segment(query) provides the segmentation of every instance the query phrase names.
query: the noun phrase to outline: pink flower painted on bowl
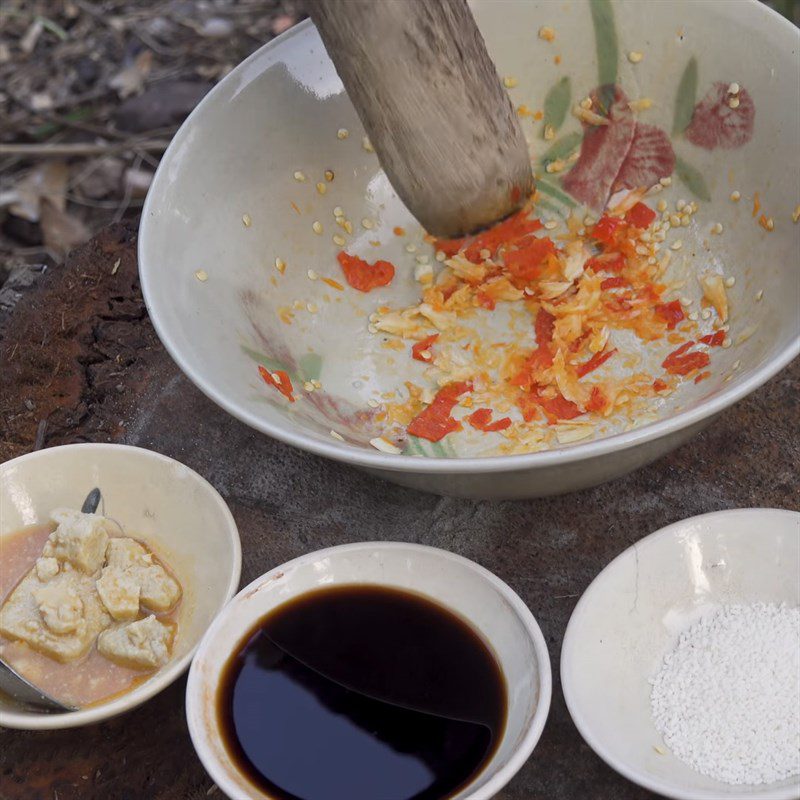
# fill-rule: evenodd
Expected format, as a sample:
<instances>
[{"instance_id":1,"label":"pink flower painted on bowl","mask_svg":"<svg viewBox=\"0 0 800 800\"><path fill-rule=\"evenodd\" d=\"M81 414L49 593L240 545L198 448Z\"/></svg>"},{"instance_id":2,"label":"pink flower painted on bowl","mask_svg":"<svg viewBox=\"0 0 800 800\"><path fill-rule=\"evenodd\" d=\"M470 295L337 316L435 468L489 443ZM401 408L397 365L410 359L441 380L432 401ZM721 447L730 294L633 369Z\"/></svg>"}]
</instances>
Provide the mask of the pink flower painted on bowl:
<instances>
[{"instance_id":1,"label":"pink flower painted on bowl","mask_svg":"<svg viewBox=\"0 0 800 800\"><path fill-rule=\"evenodd\" d=\"M606 109L603 97L612 100L604 115L608 120L608 125L583 124L584 136L579 157L575 165L562 181L564 188L574 197L596 211L601 211L614 191L625 188L648 187L672 173L675 165L675 156L669 139L665 133L655 126L638 122L630 108L628 98L619 86L605 86L595 89L590 95L593 109Z\"/></svg>"},{"instance_id":2,"label":"pink flower painted on bowl","mask_svg":"<svg viewBox=\"0 0 800 800\"><path fill-rule=\"evenodd\" d=\"M748 92L741 87L736 95L729 92L729 84L722 82L716 82L696 106L690 123L685 132L685 138L697 146L710 150L717 148L730 149L740 147L750 141L753 135L754 127L755 107L752 99Z\"/></svg>"}]
</instances>

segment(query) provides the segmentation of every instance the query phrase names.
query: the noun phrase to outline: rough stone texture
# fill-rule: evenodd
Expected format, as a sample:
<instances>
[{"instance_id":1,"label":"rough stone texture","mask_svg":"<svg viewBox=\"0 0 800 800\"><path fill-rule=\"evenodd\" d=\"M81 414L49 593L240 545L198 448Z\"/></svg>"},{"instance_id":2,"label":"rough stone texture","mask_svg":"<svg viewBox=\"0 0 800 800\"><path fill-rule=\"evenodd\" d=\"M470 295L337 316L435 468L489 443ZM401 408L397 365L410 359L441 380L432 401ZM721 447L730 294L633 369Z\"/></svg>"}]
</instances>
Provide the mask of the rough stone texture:
<instances>
[{"instance_id":1,"label":"rough stone texture","mask_svg":"<svg viewBox=\"0 0 800 800\"><path fill-rule=\"evenodd\" d=\"M175 457L206 476L226 498L238 523L244 549L243 584L290 558L317 548L357 540L378 539L416 541L446 548L478 561L508 582L531 608L548 639L554 676L553 702L547 726L532 758L499 796L502 800L641 800L654 796L613 773L584 743L570 719L561 695L558 668L563 631L577 599L600 569L626 547L651 531L682 518L719 509L754 506L800 509L797 469L800 458L800 362L796 362L765 386L727 412L689 444L636 473L606 485L564 497L522 502L475 502L435 497L385 483L353 469L300 452L248 429L213 405L180 374L155 338L139 297L132 232L119 228L107 232L77 253L63 270L49 272L20 301L0 333L0 365L4 458L31 449L39 418L50 415L46 445L83 440L115 440L148 447ZM141 708L105 724L73 731L40 733L0 732L0 796L6 800L97 798L104 800L201 800L220 797L194 754L183 718L183 679ZM47 384L53 368L49 346L37 348L40 342L52 343L67 365ZM74 319L62 330L58 303L76 303ZM36 395L37 411L28 412L23 400L45 383L50 388ZM117 258L122 260L115 276L110 273Z\"/></svg>"}]
</instances>

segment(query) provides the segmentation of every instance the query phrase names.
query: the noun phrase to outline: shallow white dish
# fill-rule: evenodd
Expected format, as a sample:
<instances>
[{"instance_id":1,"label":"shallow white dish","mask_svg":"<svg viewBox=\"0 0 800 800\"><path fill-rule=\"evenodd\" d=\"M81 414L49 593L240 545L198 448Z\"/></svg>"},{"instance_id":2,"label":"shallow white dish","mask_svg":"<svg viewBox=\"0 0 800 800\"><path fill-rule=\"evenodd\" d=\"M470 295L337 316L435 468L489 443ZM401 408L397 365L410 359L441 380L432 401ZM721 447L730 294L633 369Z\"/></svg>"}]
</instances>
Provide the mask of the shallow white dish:
<instances>
[{"instance_id":1,"label":"shallow white dish","mask_svg":"<svg viewBox=\"0 0 800 800\"><path fill-rule=\"evenodd\" d=\"M800 33L787 21L757 1L677 0L667 3L614 0L609 4L542 0L478 0L471 5L500 74L516 78L511 101L541 110L549 91L569 80L571 106L600 83L615 79L629 96L653 99L641 122L659 129L680 163L660 197L671 203L698 198L698 219L680 233L693 267L721 271L737 281L730 291L732 348L714 352L711 378L696 385L690 381L654 412L657 419L630 431L617 424L614 435L524 455L487 455L488 437L453 434L435 445L420 439L401 456L377 451L368 442L383 431L374 406L408 379L420 381L423 366L368 332L368 317L381 303L400 308L417 301L420 287L413 279L414 259L402 246L411 240L432 256L418 226L392 190L374 155L362 149L362 128L313 26L305 21L256 52L214 88L176 134L162 160L143 209L139 238L139 268L146 305L162 343L188 377L218 405L253 428L299 448L364 468L398 483L438 493L493 498L541 496L588 486L634 470L687 440L721 411L757 388L800 352L800 318L797 313L799 225L792 225L791 213L797 203L798 161L789 157L799 132L795 98ZM710 149L673 134L676 105L690 114L715 85L737 81L752 100L752 135ZM341 232L332 214L340 205L355 225L346 248L362 256L387 258L399 267L392 285L365 295L347 287L339 293L306 272L343 281L331 235ZM540 178L540 213L555 219L568 213L575 202L542 167L542 122L522 120ZM259 378L258 365L287 371L297 389L298 401L291 404ZM769 234L750 216L756 191L765 212L775 217L775 230ZM556 145L580 135L580 125L566 107ZM607 8L612 11L612 25L594 24L591 9ZM314 188L327 168L337 176L322 196ZM699 284L691 273L682 292L699 301ZM536 37L543 23L556 30L553 43ZM675 258L668 277L682 280L683 258ZM685 77L696 67L696 91L687 93ZM725 236L708 235L713 222L724 224ZM631 64L625 54L644 50L642 63ZM280 320L281 308L293 308L291 326ZM308 394L301 387L313 378L323 387ZM284 275L273 267L276 256L287 264ZM405 239L392 235L393 225L407 229ZM739 204L728 199L733 188L742 192ZM362 218L376 220L373 229L361 229ZM313 233L312 221L322 222L324 235ZM304 183L293 179L296 169L308 176ZM346 140L336 138L340 127L350 131Z\"/></svg>"},{"instance_id":2,"label":"shallow white dish","mask_svg":"<svg viewBox=\"0 0 800 800\"><path fill-rule=\"evenodd\" d=\"M754 800L789 800L800 797L800 776L765 786L735 786L715 781L696 772L672 755L652 723L649 680L657 671L665 654L676 644L679 633L705 613L728 603L770 602L798 606L800 599L800 512L766 509L742 509L708 514L677 522L641 540L612 561L595 579L578 602L566 630L561 657L561 681L568 709L583 738L610 766L630 780L660 794L681 800L720 800L742 796Z\"/></svg>"},{"instance_id":3,"label":"shallow white dish","mask_svg":"<svg viewBox=\"0 0 800 800\"><path fill-rule=\"evenodd\" d=\"M241 548L236 524L224 500L204 478L175 460L145 449L113 444L76 444L42 450L0 464L0 540L21 528L46 521L53 507L79 507L90 489L100 487L104 501L104 512L121 523L127 532L143 539L168 563L182 584L183 598L178 614L178 631L170 661L140 685L109 702L83 710L61 714L44 714L25 711L0 698L0 726L24 729L51 729L75 727L100 721L132 709L165 688L185 671L207 627L238 586L241 568Z\"/></svg>"},{"instance_id":4,"label":"shallow white dish","mask_svg":"<svg viewBox=\"0 0 800 800\"><path fill-rule=\"evenodd\" d=\"M200 759L217 785L233 800L253 800L264 796L233 766L222 743L216 712L216 692L224 665L245 634L272 609L301 594L317 588L351 584L373 584L401 588L429 597L467 619L492 649L505 675L508 692L508 718L503 737L494 755L475 780L451 800L487 800L495 795L522 766L536 745L544 727L551 699L551 675L546 642L531 612L511 588L486 569L466 559L443 550L415 544L374 542L339 546L304 555L261 576L235 596L211 626L202 641L190 671L186 695L186 709L191 738Z\"/></svg>"}]
</instances>

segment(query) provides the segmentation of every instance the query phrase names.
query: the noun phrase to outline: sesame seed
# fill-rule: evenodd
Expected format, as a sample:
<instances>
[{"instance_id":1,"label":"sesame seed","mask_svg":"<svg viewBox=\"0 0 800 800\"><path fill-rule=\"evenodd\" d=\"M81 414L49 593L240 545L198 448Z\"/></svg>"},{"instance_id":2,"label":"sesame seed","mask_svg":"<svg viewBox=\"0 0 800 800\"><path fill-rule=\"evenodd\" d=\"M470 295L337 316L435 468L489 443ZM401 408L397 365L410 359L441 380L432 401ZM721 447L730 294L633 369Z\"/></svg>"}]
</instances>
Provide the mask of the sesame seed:
<instances>
[{"instance_id":1,"label":"sesame seed","mask_svg":"<svg viewBox=\"0 0 800 800\"><path fill-rule=\"evenodd\" d=\"M330 431L330 436L335 439L341 441L345 441L343 437L337 431L333 430Z\"/></svg>"},{"instance_id":2,"label":"sesame seed","mask_svg":"<svg viewBox=\"0 0 800 800\"><path fill-rule=\"evenodd\" d=\"M692 321L697 321L699 317L698 312L694 311L693 311L688 314L688 319Z\"/></svg>"},{"instance_id":3,"label":"sesame seed","mask_svg":"<svg viewBox=\"0 0 800 800\"><path fill-rule=\"evenodd\" d=\"M252 223L251 216L250 218L249 214L244 214L242 217L242 221L245 227L250 227Z\"/></svg>"},{"instance_id":4,"label":"sesame seed","mask_svg":"<svg viewBox=\"0 0 800 800\"><path fill-rule=\"evenodd\" d=\"M375 324L370 323L368 326L368 331L373 334L377 333L378 329Z\"/></svg>"},{"instance_id":5,"label":"sesame seed","mask_svg":"<svg viewBox=\"0 0 800 800\"><path fill-rule=\"evenodd\" d=\"M337 206L333 209L333 213L335 218L344 217L344 213L343 209L339 206Z\"/></svg>"},{"instance_id":6,"label":"sesame seed","mask_svg":"<svg viewBox=\"0 0 800 800\"><path fill-rule=\"evenodd\" d=\"M308 302L306 305L306 310L310 313L317 313L318 309L317 305L316 304L312 302Z\"/></svg>"},{"instance_id":7,"label":"sesame seed","mask_svg":"<svg viewBox=\"0 0 800 800\"><path fill-rule=\"evenodd\" d=\"M533 296L535 294L534 290L530 287L526 286L525 288L524 286L524 291L525 295L529 296Z\"/></svg>"},{"instance_id":8,"label":"sesame seed","mask_svg":"<svg viewBox=\"0 0 800 800\"><path fill-rule=\"evenodd\" d=\"M368 136L364 136L362 139L362 147L366 152L375 153L374 149Z\"/></svg>"},{"instance_id":9,"label":"sesame seed","mask_svg":"<svg viewBox=\"0 0 800 800\"><path fill-rule=\"evenodd\" d=\"M682 240L676 240L670 245L670 249L671 249L675 251L680 250L682 246Z\"/></svg>"},{"instance_id":10,"label":"sesame seed","mask_svg":"<svg viewBox=\"0 0 800 800\"><path fill-rule=\"evenodd\" d=\"M632 63L638 63L642 61L644 56L643 53L636 51L632 51L628 53L628 60Z\"/></svg>"},{"instance_id":11,"label":"sesame seed","mask_svg":"<svg viewBox=\"0 0 800 800\"><path fill-rule=\"evenodd\" d=\"M311 383L318 389L322 388L322 386L319 380L315 379L311 379Z\"/></svg>"},{"instance_id":12,"label":"sesame seed","mask_svg":"<svg viewBox=\"0 0 800 800\"><path fill-rule=\"evenodd\" d=\"M371 407L376 408L380 406L380 402L373 398L370 398L367 402L367 404Z\"/></svg>"},{"instance_id":13,"label":"sesame seed","mask_svg":"<svg viewBox=\"0 0 800 800\"><path fill-rule=\"evenodd\" d=\"M276 257L275 260L274 265L277 271L282 274L285 272L286 265L284 261L280 257Z\"/></svg>"},{"instance_id":14,"label":"sesame seed","mask_svg":"<svg viewBox=\"0 0 800 800\"><path fill-rule=\"evenodd\" d=\"M701 317L704 319L710 319L712 313L710 309L706 308L701 311Z\"/></svg>"},{"instance_id":15,"label":"sesame seed","mask_svg":"<svg viewBox=\"0 0 800 800\"><path fill-rule=\"evenodd\" d=\"M637 254L642 255L646 255L649 253L649 249L644 245L640 244L636 246L635 250Z\"/></svg>"},{"instance_id":16,"label":"sesame seed","mask_svg":"<svg viewBox=\"0 0 800 800\"><path fill-rule=\"evenodd\" d=\"M553 127L549 124L544 126L544 139L549 141L555 139L555 131ZM547 170L550 171L549 167L550 165L548 164Z\"/></svg>"},{"instance_id":17,"label":"sesame seed","mask_svg":"<svg viewBox=\"0 0 800 800\"><path fill-rule=\"evenodd\" d=\"M415 259L418 264L427 264L429 260L428 256L424 254L419 254L421 255L417 255Z\"/></svg>"},{"instance_id":18,"label":"sesame seed","mask_svg":"<svg viewBox=\"0 0 800 800\"><path fill-rule=\"evenodd\" d=\"M309 279L313 281L318 279L318 274L312 269L308 269L307 271L307 275Z\"/></svg>"},{"instance_id":19,"label":"sesame seed","mask_svg":"<svg viewBox=\"0 0 800 800\"><path fill-rule=\"evenodd\" d=\"M306 180L306 175L301 171L295 171L293 174L294 179L299 182L305 182Z\"/></svg>"},{"instance_id":20,"label":"sesame seed","mask_svg":"<svg viewBox=\"0 0 800 800\"><path fill-rule=\"evenodd\" d=\"M691 221L689 216L687 215L683 215L681 219L681 226L684 227L689 227Z\"/></svg>"},{"instance_id":21,"label":"sesame seed","mask_svg":"<svg viewBox=\"0 0 800 800\"><path fill-rule=\"evenodd\" d=\"M773 231L774 229L774 220L771 218L767 218L765 228L769 231Z\"/></svg>"},{"instance_id":22,"label":"sesame seed","mask_svg":"<svg viewBox=\"0 0 800 800\"><path fill-rule=\"evenodd\" d=\"M323 227L320 221L314 221L312 225L312 229L316 235L321 235L323 232Z\"/></svg>"},{"instance_id":23,"label":"sesame seed","mask_svg":"<svg viewBox=\"0 0 800 800\"><path fill-rule=\"evenodd\" d=\"M334 173L333 171L328 169L324 171L324 177L326 181L331 182L334 180Z\"/></svg>"},{"instance_id":24,"label":"sesame seed","mask_svg":"<svg viewBox=\"0 0 800 800\"><path fill-rule=\"evenodd\" d=\"M548 230L552 230L556 228L558 224L559 223L555 220L550 220L546 222L545 222L543 227Z\"/></svg>"},{"instance_id":25,"label":"sesame seed","mask_svg":"<svg viewBox=\"0 0 800 800\"><path fill-rule=\"evenodd\" d=\"M306 381L303 385L304 390L308 392L312 392L316 389L310 381Z\"/></svg>"},{"instance_id":26,"label":"sesame seed","mask_svg":"<svg viewBox=\"0 0 800 800\"><path fill-rule=\"evenodd\" d=\"M679 227L681 223L680 215L675 214L671 214L669 219L671 226L675 227Z\"/></svg>"},{"instance_id":27,"label":"sesame seed","mask_svg":"<svg viewBox=\"0 0 800 800\"><path fill-rule=\"evenodd\" d=\"M739 369L741 365L741 361L740 360L736 360L732 366L733 371L734 370L738 370Z\"/></svg>"},{"instance_id":28,"label":"sesame seed","mask_svg":"<svg viewBox=\"0 0 800 800\"><path fill-rule=\"evenodd\" d=\"M715 235L721 235L724 229L721 223L717 222L711 227L710 232Z\"/></svg>"},{"instance_id":29,"label":"sesame seed","mask_svg":"<svg viewBox=\"0 0 800 800\"><path fill-rule=\"evenodd\" d=\"M737 190L736 190L731 193L730 198L731 202L738 202L741 198L741 193Z\"/></svg>"},{"instance_id":30,"label":"sesame seed","mask_svg":"<svg viewBox=\"0 0 800 800\"><path fill-rule=\"evenodd\" d=\"M352 234L353 232L353 226L351 221L349 220L345 220L343 224L345 229L348 234Z\"/></svg>"},{"instance_id":31,"label":"sesame seed","mask_svg":"<svg viewBox=\"0 0 800 800\"><path fill-rule=\"evenodd\" d=\"M729 349L732 345L730 338L726 337L723 341L721 346L725 349Z\"/></svg>"},{"instance_id":32,"label":"sesame seed","mask_svg":"<svg viewBox=\"0 0 800 800\"><path fill-rule=\"evenodd\" d=\"M419 355L423 360L428 361L431 359L431 354L429 350L422 350L424 351L420 351Z\"/></svg>"},{"instance_id":33,"label":"sesame seed","mask_svg":"<svg viewBox=\"0 0 800 800\"><path fill-rule=\"evenodd\" d=\"M648 265L654 265L657 263L657 259L653 256L649 256L647 260Z\"/></svg>"},{"instance_id":34,"label":"sesame seed","mask_svg":"<svg viewBox=\"0 0 800 800\"><path fill-rule=\"evenodd\" d=\"M373 229L374 225L373 221L368 218L364 218L361 222L361 226L366 229L368 230Z\"/></svg>"},{"instance_id":35,"label":"sesame seed","mask_svg":"<svg viewBox=\"0 0 800 800\"><path fill-rule=\"evenodd\" d=\"M667 208L667 204L665 200L661 199L662 200L659 200L657 204L657 208L659 212L664 212Z\"/></svg>"},{"instance_id":36,"label":"sesame seed","mask_svg":"<svg viewBox=\"0 0 800 800\"><path fill-rule=\"evenodd\" d=\"M539 38L546 41L551 42L555 39L555 30L551 27L547 26L543 26L539 28L538 35Z\"/></svg>"},{"instance_id":37,"label":"sesame seed","mask_svg":"<svg viewBox=\"0 0 800 800\"><path fill-rule=\"evenodd\" d=\"M333 242L339 246L344 246L346 242L345 238L339 234L335 234L332 238Z\"/></svg>"},{"instance_id":38,"label":"sesame seed","mask_svg":"<svg viewBox=\"0 0 800 800\"><path fill-rule=\"evenodd\" d=\"M735 285L736 279L734 276L730 276L724 280L724 284L727 288L731 288Z\"/></svg>"},{"instance_id":39,"label":"sesame seed","mask_svg":"<svg viewBox=\"0 0 800 800\"><path fill-rule=\"evenodd\" d=\"M327 188L326 184L322 182L318 182L316 185L316 189L319 194L325 194L327 190Z\"/></svg>"},{"instance_id":40,"label":"sesame seed","mask_svg":"<svg viewBox=\"0 0 800 800\"><path fill-rule=\"evenodd\" d=\"M728 91L729 94L736 95L740 93L740 88L739 83L733 82L729 84Z\"/></svg>"},{"instance_id":41,"label":"sesame seed","mask_svg":"<svg viewBox=\"0 0 800 800\"><path fill-rule=\"evenodd\" d=\"M208 279L208 275L206 271L202 269L197 269L194 274L197 280L201 282L206 282Z\"/></svg>"},{"instance_id":42,"label":"sesame seed","mask_svg":"<svg viewBox=\"0 0 800 800\"><path fill-rule=\"evenodd\" d=\"M793 223L797 223L800 218L800 204L798 204L795 208L792 214L792 217Z\"/></svg>"},{"instance_id":43,"label":"sesame seed","mask_svg":"<svg viewBox=\"0 0 800 800\"><path fill-rule=\"evenodd\" d=\"M679 199L676 203L676 208L678 212L679 212L683 211L686 206L686 201L682 199Z\"/></svg>"},{"instance_id":44,"label":"sesame seed","mask_svg":"<svg viewBox=\"0 0 800 800\"><path fill-rule=\"evenodd\" d=\"M412 253L416 252L417 248L414 244L410 243L405 246L405 248L406 252L411 253Z\"/></svg>"},{"instance_id":45,"label":"sesame seed","mask_svg":"<svg viewBox=\"0 0 800 800\"><path fill-rule=\"evenodd\" d=\"M370 444L376 449L382 452L389 454L398 455L402 454L402 450L389 441L382 437L376 437L370 440Z\"/></svg>"},{"instance_id":46,"label":"sesame seed","mask_svg":"<svg viewBox=\"0 0 800 800\"><path fill-rule=\"evenodd\" d=\"M728 104L728 105L731 109L735 109L739 107L740 103L740 99L736 96L734 96L729 99Z\"/></svg>"},{"instance_id":47,"label":"sesame seed","mask_svg":"<svg viewBox=\"0 0 800 800\"><path fill-rule=\"evenodd\" d=\"M698 203L695 201L690 201L692 202L688 204L688 208L687 211L693 214L697 212L699 208Z\"/></svg>"},{"instance_id":48,"label":"sesame seed","mask_svg":"<svg viewBox=\"0 0 800 800\"><path fill-rule=\"evenodd\" d=\"M761 301L763 297L764 291L763 293L763 289L760 289L755 295L755 300L757 301Z\"/></svg>"},{"instance_id":49,"label":"sesame seed","mask_svg":"<svg viewBox=\"0 0 800 800\"><path fill-rule=\"evenodd\" d=\"M672 181L671 177L667 176L660 179L659 182L662 186L667 187L671 185Z\"/></svg>"},{"instance_id":50,"label":"sesame seed","mask_svg":"<svg viewBox=\"0 0 800 800\"><path fill-rule=\"evenodd\" d=\"M346 139L349 135L349 131L348 130L344 128L340 128L337 132L337 138L341 140L342 140Z\"/></svg>"},{"instance_id":51,"label":"sesame seed","mask_svg":"<svg viewBox=\"0 0 800 800\"><path fill-rule=\"evenodd\" d=\"M509 76L503 77L503 83L504 87L508 89L514 88L519 84L516 78Z\"/></svg>"},{"instance_id":52,"label":"sesame seed","mask_svg":"<svg viewBox=\"0 0 800 800\"><path fill-rule=\"evenodd\" d=\"M436 261L441 262L445 261L446 259L446 254L442 251L437 251L435 257Z\"/></svg>"},{"instance_id":53,"label":"sesame seed","mask_svg":"<svg viewBox=\"0 0 800 800\"><path fill-rule=\"evenodd\" d=\"M580 107L586 110L590 110L592 107L592 100L590 97L586 97L580 101Z\"/></svg>"}]
</instances>

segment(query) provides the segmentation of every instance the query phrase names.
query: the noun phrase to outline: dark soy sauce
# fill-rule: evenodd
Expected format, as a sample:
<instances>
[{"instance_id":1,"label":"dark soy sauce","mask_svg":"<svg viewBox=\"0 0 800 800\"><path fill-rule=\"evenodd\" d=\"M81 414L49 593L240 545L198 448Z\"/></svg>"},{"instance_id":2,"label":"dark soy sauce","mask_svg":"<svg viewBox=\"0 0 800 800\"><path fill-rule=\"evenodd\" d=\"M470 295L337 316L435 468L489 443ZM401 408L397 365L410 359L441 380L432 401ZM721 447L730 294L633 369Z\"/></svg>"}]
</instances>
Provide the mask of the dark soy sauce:
<instances>
[{"instance_id":1,"label":"dark soy sauce","mask_svg":"<svg viewBox=\"0 0 800 800\"><path fill-rule=\"evenodd\" d=\"M275 609L248 632L224 668L218 695L218 715L226 749L240 771L268 797L278 800L443 800L468 784L492 756L504 731L507 703L505 679L491 651L471 627L447 609L420 596L400 590L368 586L349 586L312 591Z\"/></svg>"}]
</instances>

